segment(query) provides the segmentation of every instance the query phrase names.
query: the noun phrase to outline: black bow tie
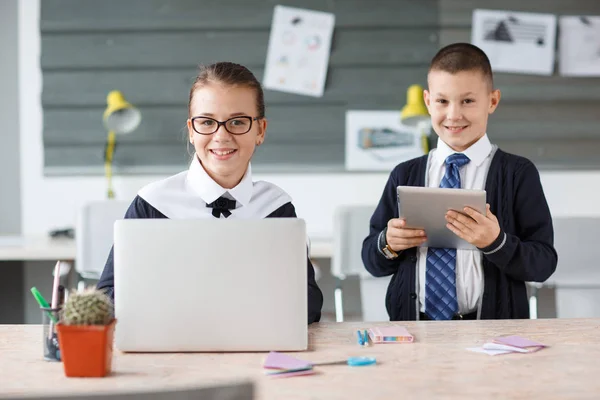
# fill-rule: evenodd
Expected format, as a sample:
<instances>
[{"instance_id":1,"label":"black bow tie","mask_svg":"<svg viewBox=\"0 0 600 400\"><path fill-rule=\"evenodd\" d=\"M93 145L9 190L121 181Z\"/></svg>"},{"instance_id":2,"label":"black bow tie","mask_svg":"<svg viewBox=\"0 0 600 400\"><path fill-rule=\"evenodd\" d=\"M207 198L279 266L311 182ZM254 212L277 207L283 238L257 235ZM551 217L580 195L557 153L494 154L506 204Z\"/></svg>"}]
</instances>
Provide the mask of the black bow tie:
<instances>
[{"instance_id":1,"label":"black bow tie","mask_svg":"<svg viewBox=\"0 0 600 400\"><path fill-rule=\"evenodd\" d=\"M225 216L225 218L229 217L231 214L230 210L235 209L236 205L236 201L228 199L224 197L220 197L212 203L206 205L207 207L212 208L212 215L217 218L219 218L221 214Z\"/></svg>"}]
</instances>

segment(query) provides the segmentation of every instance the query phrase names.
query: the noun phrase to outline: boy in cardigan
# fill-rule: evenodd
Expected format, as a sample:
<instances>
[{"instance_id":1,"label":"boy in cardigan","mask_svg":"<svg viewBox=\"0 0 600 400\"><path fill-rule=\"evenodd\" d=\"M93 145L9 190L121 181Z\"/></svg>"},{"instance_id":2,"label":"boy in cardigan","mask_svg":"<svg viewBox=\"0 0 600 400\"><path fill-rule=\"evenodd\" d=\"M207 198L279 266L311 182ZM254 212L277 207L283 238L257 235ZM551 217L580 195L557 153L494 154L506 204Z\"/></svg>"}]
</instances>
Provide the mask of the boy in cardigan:
<instances>
[{"instance_id":1,"label":"boy in cardigan","mask_svg":"<svg viewBox=\"0 0 600 400\"><path fill-rule=\"evenodd\" d=\"M432 60L428 75L428 90L424 90L424 99L430 114L433 128L439 137L437 147L427 155L398 164L391 173L379 203L370 221L370 233L363 242L362 258L367 270L376 277L393 275L386 296L386 307L391 320L432 320L530 318L525 281L543 282L553 274L557 264L557 255L553 245L552 220L536 167L528 159L504 152L491 143L486 133L488 116L494 112L500 100L500 90L494 89L492 71L488 57L478 47L465 43L456 43L441 49ZM404 228L405 221L398 218L396 186L416 186L485 189L488 203L485 216L470 208L464 208L465 215L450 210L446 215L447 227L459 237L476 246L478 250L446 249L419 247L426 239L426 231Z\"/></svg>"}]
</instances>

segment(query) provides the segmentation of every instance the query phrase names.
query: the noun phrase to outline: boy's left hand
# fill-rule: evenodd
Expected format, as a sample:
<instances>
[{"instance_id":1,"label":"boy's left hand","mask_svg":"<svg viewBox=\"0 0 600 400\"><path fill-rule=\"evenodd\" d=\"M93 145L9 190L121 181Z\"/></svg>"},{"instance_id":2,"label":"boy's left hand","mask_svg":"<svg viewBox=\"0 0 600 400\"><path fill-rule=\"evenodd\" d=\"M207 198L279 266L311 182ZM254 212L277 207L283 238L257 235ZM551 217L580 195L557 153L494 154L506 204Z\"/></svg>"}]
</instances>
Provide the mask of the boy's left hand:
<instances>
[{"instance_id":1,"label":"boy's left hand","mask_svg":"<svg viewBox=\"0 0 600 400\"><path fill-rule=\"evenodd\" d=\"M497 218L491 213L489 204L486 204L486 216L469 207L464 208L465 215L451 210L446 213L447 227L456 235L479 248L484 248L492 244L498 237L500 233L500 229Z\"/></svg>"}]
</instances>

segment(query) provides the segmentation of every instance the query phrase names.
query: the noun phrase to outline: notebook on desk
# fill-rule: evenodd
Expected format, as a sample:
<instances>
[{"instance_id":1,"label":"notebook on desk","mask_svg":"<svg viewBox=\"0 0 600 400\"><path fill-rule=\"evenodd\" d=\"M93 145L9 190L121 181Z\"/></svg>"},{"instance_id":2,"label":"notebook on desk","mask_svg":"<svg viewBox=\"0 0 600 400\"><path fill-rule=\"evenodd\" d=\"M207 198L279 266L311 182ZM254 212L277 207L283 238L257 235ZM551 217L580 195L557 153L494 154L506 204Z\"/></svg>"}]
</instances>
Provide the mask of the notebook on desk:
<instances>
[{"instance_id":1,"label":"notebook on desk","mask_svg":"<svg viewBox=\"0 0 600 400\"><path fill-rule=\"evenodd\" d=\"M399 326L388 326L384 327L374 327L369 329L368 332L370 338L372 342L376 344L381 343L411 343L414 341L414 337L409 333L405 327Z\"/></svg>"},{"instance_id":2,"label":"notebook on desk","mask_svg":"<svg viewBox=\"0 0 600 400\"><path fill-rule=\"evenodd\" d=\"M307 255L305 222L301 219L287 218L254 220L230 219L171 220L167 219L128 219L115 222L114 266L115 280L116 346L120 351L143 352L306 350L307 343Z\"/></svg>"}]
</instances>

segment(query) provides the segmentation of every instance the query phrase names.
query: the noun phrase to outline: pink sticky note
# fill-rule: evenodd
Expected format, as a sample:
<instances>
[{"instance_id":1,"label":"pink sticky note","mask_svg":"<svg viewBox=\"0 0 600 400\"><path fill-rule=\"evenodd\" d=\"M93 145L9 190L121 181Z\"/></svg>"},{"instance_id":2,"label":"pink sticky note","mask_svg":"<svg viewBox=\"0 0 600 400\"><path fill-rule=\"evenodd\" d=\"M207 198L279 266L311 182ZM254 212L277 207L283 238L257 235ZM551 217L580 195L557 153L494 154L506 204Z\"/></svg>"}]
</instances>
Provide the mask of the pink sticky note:
<instances>
[{"instance_id":1,"label":"pink sticky note","mask_svg":"<svg viewBox=\"0 0 600 400\"><path fill-rule=\"evenodd\" d=\"M538 348L547 347L543 343L535 342L530 340L519 336L513 335L514 336L498 337L494 339L495 342L504 344L520 348L535 347L540 347Z\"/></svg>"},{"instance_id":2,"label":"pink sticky note","mask_svg":"<svg viewBox=\"0 0 600 400\"><path fill-rule=\"evenodd\" d=\"M312 364L306 361L295 358L282 353L274 352L270 352L265 359L263 367L271 369L297 369L308 368L312 366Z\"/></svg>"}]
</instances>

